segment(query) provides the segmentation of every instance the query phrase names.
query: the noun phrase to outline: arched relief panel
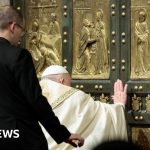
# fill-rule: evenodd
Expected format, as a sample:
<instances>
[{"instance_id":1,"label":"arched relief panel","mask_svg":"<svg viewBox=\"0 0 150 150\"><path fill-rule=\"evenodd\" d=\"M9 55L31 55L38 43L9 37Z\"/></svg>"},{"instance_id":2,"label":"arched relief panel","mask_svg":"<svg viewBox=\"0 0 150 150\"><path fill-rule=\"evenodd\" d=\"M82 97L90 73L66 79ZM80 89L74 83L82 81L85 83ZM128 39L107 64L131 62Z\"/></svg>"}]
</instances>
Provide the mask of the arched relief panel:
<instances>
[{"instance_id":1,"label":"arched relief panel","mask_svg":"<svg viewBox=\"0 0 150 150\"><path fill-rule=\"evenodd\" d=\"M109 57L110 59L109 42L109 33L110 29L109 24L110 24L109 13L109 0L76 0L74 1L73 2L73 53L73 64L72 75L73 79L109 79L110 70Z\"/></svg>"},{"instance_id":2,"label":"arched relief panel","mask_svg":"<svg viewBox=\"0 0 150 150\"><path fill-rule=\"evenodd\" d=\"M145 79L150 78L150 37L150 1L148 0L144 0L140 1L132 0L131 3L131 44L131 78L134 79Z\"/></svg>"},{"instance_id":3,"label":"arched relief panel","mask_svg":"<svg viewBox=\"0 0 150 150\"><path fill-rule=\"evenodd\" d=\"M62 16L61 12L62 2L61 0L50 0L52 1L46 0L28 0L25 5L26 5L26 15L26 26L27 32L26 39L25 44L26 42L26 48L31 52L36 70L37 74L40 78L41 73L47 66L55 64L62 64L62 35L61 37Z\"/></svg>"}]
</instances>

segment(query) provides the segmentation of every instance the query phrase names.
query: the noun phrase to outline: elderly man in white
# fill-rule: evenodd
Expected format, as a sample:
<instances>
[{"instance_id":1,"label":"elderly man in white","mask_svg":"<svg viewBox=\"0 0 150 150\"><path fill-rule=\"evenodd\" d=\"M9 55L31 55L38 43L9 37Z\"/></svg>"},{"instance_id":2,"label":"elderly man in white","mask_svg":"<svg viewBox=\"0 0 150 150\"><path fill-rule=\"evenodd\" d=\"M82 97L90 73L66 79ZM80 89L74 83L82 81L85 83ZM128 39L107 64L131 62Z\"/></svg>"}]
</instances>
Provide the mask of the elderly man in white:
<instances>
[{"instance_id":1,"label":"elderly man in white","mask_svg":"<svg viewBox=\"0 0 150 150\"><path fill-rule=\"evenodd\" d=\"M123 89L123 85L121 80L117 80L114 85L114 93L113 98L114 104L109 104L103 103L99 101L94 101L92 97L88 94L87 94L80 90L70 87L71 78L68 72L64 67L57 65L52 65L45 70L42 75L42 79L40 82L43 94L47 97L49 104L52 106L53 110L58 117L61 123L65 125L72 133L79 133L85 138L85 142L83 147L75 149L85 150L89 150L94 148L98 144L104 141L112 140L117 139L127 140L127 135L126 122L124 112L124 106L126 102L127 96L127 84ZM65 143L57 145L42 126L43 132L44 132L48 142L49 150L71 150L75 148Z\"/></svg>"}]
</instances>

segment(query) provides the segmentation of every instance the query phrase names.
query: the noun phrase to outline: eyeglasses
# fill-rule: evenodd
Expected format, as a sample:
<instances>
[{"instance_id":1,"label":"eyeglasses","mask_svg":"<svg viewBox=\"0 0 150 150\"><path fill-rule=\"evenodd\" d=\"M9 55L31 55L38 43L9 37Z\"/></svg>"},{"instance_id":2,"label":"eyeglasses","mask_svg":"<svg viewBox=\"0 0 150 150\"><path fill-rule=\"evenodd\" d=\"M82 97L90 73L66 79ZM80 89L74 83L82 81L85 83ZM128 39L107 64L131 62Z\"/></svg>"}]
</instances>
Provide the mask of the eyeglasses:
<instances>
[{"instance_id":1,"label":"eyeglasses","mask_svg":"<svg viewBox=\"0 0 150 150\"><path fill-rule=\"evenodd\" d=\"M21 36L24 36L26 32L25 28L19 24L18 23L14 23L22 30L22 32Z\"/></svg>"}]
</instances>

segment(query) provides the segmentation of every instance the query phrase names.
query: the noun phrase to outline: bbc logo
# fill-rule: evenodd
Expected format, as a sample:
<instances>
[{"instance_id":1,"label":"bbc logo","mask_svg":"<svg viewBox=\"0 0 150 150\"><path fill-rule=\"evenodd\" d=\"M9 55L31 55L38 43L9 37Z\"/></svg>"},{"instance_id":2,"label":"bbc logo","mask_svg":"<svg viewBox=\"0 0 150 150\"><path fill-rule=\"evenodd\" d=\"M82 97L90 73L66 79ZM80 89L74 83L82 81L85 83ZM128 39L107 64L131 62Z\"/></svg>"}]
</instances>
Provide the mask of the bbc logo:
<instances>
[{"instance_id":1,"label":"bbc logo","mask_svg":"<svg viewBox=\"0 0 150 150\"><path fill-rule=\"evenodd\" d=\"M2 138L6 138L4 139L9 138L19 138L19 130L18 129L12 130L2 130L1 128L0 133L0 140Z\"/></svg>"}]
</instances>

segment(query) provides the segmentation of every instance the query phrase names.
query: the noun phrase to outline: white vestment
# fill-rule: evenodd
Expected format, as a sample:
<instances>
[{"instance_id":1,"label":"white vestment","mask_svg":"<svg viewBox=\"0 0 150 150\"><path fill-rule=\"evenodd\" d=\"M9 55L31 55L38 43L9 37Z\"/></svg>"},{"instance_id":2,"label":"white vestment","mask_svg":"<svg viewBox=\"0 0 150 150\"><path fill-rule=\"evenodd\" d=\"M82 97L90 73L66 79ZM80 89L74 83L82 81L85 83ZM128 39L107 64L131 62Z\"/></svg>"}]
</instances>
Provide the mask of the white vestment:
<instances>
[{"instance_id":1,"label":"white vestment","mask_svg":"<svg viewBox=\"0 0 150 150\"><path fill-rule=\"evenodd\" d=\"M77 150L90 150L98 144L106 140L116 139L120 139L127 140L127 134L126 123L123 106L120 104L106 104L99 101L94 101L92 97L88 94L87 94L80 90L75 89L71 87L63 85L53 81L44 79L46 80L39 81L42 88L43 95L47 98L49 103L52 107L54 112L59 119L62 124L66 126L71 133L76 133L81 134L81 135L85 140L84 146L80 148L74 148ZM74 149L72 146L64 142L58 145L51 137L42 126L43 132L44 132L48 142L49 150L70 150Z\"/></svg>"}]
</instances>

